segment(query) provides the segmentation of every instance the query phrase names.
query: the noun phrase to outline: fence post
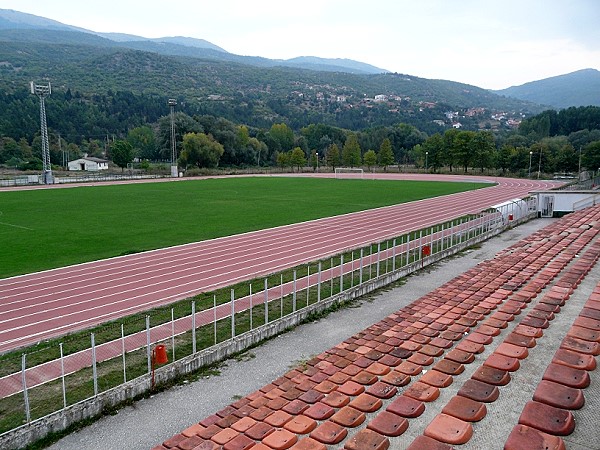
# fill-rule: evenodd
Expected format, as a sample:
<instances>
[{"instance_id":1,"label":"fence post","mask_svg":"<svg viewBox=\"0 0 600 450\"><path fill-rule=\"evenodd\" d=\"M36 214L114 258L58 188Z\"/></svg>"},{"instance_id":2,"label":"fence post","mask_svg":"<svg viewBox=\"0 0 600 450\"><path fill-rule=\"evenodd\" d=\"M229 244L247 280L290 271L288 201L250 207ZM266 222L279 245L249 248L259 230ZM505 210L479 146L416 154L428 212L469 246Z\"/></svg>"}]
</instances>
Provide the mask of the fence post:
<instances>
[{"instance_id":1,"label":"fence post","mask_svg":"<svg viewBox=\"0 0 600 450\"><path fill-rule=\"evenodd\" d=\"M482 213L479 213L479 216L480 234L483 235L485 231L484 232L485 228L484 224L485 222L485 215L482 211Z\"/></svg>"},{"instance_id":2,"label":"fence post","mask_svg":"<svg viewBox=\"0 0 600 450\"><path fill-rule=\"evenodd\" d=\"M91 340L92 360L93 378L94 392L94 396L98 396L98 384L97 375L96 356L95 341L95 337L94 333L91 333Z\"/></svg>"},{"instance_id":3,"label":"fence post","mask_svg":"<svg viewBox=\"0 0 600 450\"><path fill-rule=\"evenodd\" d=\"M430 237L429 241L430 251L430 255L433 254L434 249L433 251L434 245L433 246L434 238L434 228L432 225L430 228ZM437 229L437 224L436 226L436 231Z\"/></svg>"},{"instance_id":4,"label":"fence post","mask_svg":"<svg viewBox=\"0 0 600 450\"><path fill-rule=\"evenodd\" d=\"M309 296L310 290L309 292L310 286L310 264L307 264L307 279L306 298L307 302L306 305L308 308L309 304Z\"/></svg>"},{"instance_id":5,"label":"fence post","mask_svg":"<svg viewBox=\"0 0 600 450\"><path fill-rule=\"evenodd\" d=\"M406 244L406 264L408 265L410 262L410 231L407 235Z\"/></svg>"},{"instance_id":6,"label":"fence post","mask_svg":"<svg viewBox=\"0 0 600 450\"><path fill-rule=\"evenodd\" d=\"M466 236L465 243L468 243L471 238L471 234L473 230L473 226L474 224L472 219L471 218L467 218L466 220L465 218L466 229L467 231Z\"/></svg>"},{"instance_id":7,"label":"fence post","mask_svg":"<svg viewBox=\"0 0 600 450\"><path fill-rule=\"evenodd\" d=\"M217 342L217 311L216 294L214 294L213 297L213 315L214 321L213 319L214 337L214 343L216 346Z\"/></svg>"},{"instance_id":8,"label":"fence post","mask_svg":"<svg viewBox=\"0 0 600 450\"><path fill-rule=\"evenodd\" d=\"M297 278L297 272L295 269L293 272L293 297L292 308L292 312L295 312L296 310L296 296L297 282L296 284Z\"/></svg>"},{"instance_id":9,"label":"fence post","mask_svg":"<svg viewBox=\"0 0 600 450\"><path fill-rule=\"evenodd\" d=\"M232 340L235 336L235 298L234 289L231 289L231 334Z\"/></svg>"},{"instance_id":10,"label":"fence post","mask_svg":"<svg viewBox=\"0 0 600 450\"><path fill-rule=\"evenodd\" d=\"M147 315L146 318L146 327L147 353L147 357L148 373L151 373L152 368L151 359L151 350L150 345L151 347L150 336L150 325L149 321L151 317Z\"/></svg>"},{"instance_id":11,"label":"fence post","mask_svg":"<svg viewBox=\"0 0 600 450\"><path fill-rule=\"evenodd\" d=\"M265 325L268 324L268 280L266 277L264 280L264 319Z\"/></svg>"},{"instance_id":12,"label":"fence post","mask_svg":"<svg viewBox=\"0 0 600 450\"><path fill-rule=\"evenodd\" d=\"M343 292L344 288L343 281L344 269L343 271L344 260L344 256L342 252L340 259L340 293Z\"/></svg>"},{"instance_id":13,"label":"fence post","mask_svg":"<svg viewBox=\"0 0 600 450\"><path fill-rule=\"evenodd\" d=\"M65 374L64 365L63 342L59 343L60 352L61 366L61 377L62 385L63 403L65 409L67 407L66 396Z\"/></svg>"},{"instance_id":14,"label":"fence post","mask_svg":"<svg viewBox=\"0 0 600 450\"><path fill-rule=\"evenodd\" d=\"M330 283L331 287L330 292L330 297L333 297L333 291L334 277L333 262L333 258L331 258L330 265L330 274L331 272Z\"/></svg>"},{"instance_id":15,"label":"fence post","mask_svg":"<svg viewBox=\"0 0 600 450\"><path fill-rule=\"evenodd\" d=\"M395 272L396 264L396 239L394 239L392 245L392 272Z\"/></svg>"},{"instance_id":16,"label":"fence post","mask_svg":"<svg viewBox=\"0 0 600 450\"><path fill-rule=\"evenodd\" d=\"M474 232L474 224L475 226L474 220L471 216L465 219L465 221L467 232L465 242L468 243L472 237L472 232Z\"/></svg>"},{"instance_id":17,"label":"fence post","mask_svg":"<svg viewBox=\"0 0 600 450\"><path fill-rule=\"evenodd\" d=\"M376 271L376 277L379 277L380 275L380 260L381 244L382 243L378 242L377 247L377 252Z\"/></svg>"},{"instance_id":18,"label":"fence post","mask_svg":"<svg viewBox=\"0 0 600 450\"><path fill-rule=\"evenodd\" d=\"M249 307L250 315L250 330L254 329L253 328L253 320L252 316L253 308L252 287L252 285L250 282L249 287L249 291L250 309Z\"/></svg>"},{"instance_id":19,"label":"fence post","mask_svg":"<svg viewBox=\"0 0 600 450\"><path fill-rule=\"evenodd\" d=\"M24 352L22 355L22 382L25 406L26 422L29 423L31 422L31 418L29 401L27 385L26 380L26 355Z\"/></svg>"},{"instance_id":20,"label":"fence post","mask_svg":"<svg viewBox=\"0 0 600 450\"><path fill-rule=\"evenodd\" d=\"M195 354L197 350L196 345L196 308L195 301L192 301L192 354Z\"/></svg>"},{"instance_id":21,"label":"fence post","mask_svg":"<svg viewBox=\"0 0 600 450\"><path fill-rule=\"evenodd\" d=\"M364 248L361 248L360 251L360 259L359 278L359 284L362 285L363 281L363 258Z\"/></svg>"},{"instance_id":22,"label":"fence post","mask_svg":"<svg viewBox=\"0 0 600 450\"><path fill-rule=\"evenodd\" d=\"M442 252L444 249L444 232L445 224L443 224L441 225L441 229L440 248Z\"/></svg>"},{"instance_id":23,"label":"fence post","mask_svg":"<svg viewBox=\"0 0 600 450\"><path fill-rule=\"evenodd\" d=\"M386 240L386 247L385 264L385 272L387 275L388 271L388 267L389 253L389 242L390 241Z\"/></svg>"},{"instance_id":24,"label":"fence post","mask_svg":"<svg viewBox=\"0 0 600 450\"><path fill-rule=\"evenodd\" d=\"M283 274L281 274L280 277L280 318L284 317L283 316Z\"/></svg>"},{"instance_id":25,"label":"fence post","mask_svg":"<svg viewBox=\"0 0 600 450\"><path fill-rule=\"evenodd\" d=\"M322 264L320 260L318 263L318 284L317 282L318 287L317 298L317 302L320 302L321 298L321 280L322 272L321 274L322 268Z\"/></svg>"},{"instance_id":26,"label":"fence post","mask_svg":"<svg viewBox=\"0 0 600 450\"><path fill-rule=\"evenodd\" d=\"M124 326L122 322L121 324L121 334L122 352L123 372L123 378L125 384L127 382L126 367L125 345Z\"/></svg>"},{"instance_id":27,"label":"fence post","mask_svg":"<svg viewBox=\"0 0 600 450\"><path fill-rule=\"evenodd\" d=\"M354 286L353 280L354 276L354 250L352 250L351 253L351 269L350 273L351 287L352 289Z\"/></svg>"},{"instance_id":28,"label":"fence post","mask_svg":"<svg viewBox=\"0 0 600 450\"><path fill-rule=\"evenodd\" d=\"M176 360L175 355L175 331L174 314L174 310L175 309L171 308L171 330L172 334L171 336L172 354L172 358L174 362Z\"/></svg>"}]
</instances>

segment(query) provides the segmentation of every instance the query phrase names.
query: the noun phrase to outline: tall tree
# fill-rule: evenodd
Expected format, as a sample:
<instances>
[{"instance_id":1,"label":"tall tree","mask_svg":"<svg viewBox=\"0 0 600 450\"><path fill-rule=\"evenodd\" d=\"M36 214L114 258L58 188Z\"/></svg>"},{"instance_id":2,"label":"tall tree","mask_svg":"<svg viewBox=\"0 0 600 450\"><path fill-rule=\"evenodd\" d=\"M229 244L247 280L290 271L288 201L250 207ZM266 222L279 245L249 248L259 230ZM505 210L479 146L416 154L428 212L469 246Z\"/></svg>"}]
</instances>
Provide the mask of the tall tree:
<instances>
[{"instance_id":1,"label":"tall tree","mask_svg":"<svg viewBox=\"0 0 600 450\"><path fill-rule=\"evenodd\" d=\"M379 151L378 155L379 163L384 169L384 171L387 171L387 166L394 164L394 156L391 144L391 141L386 137L382 142Z\"/></svg>"},{"instance_id":2,"label":"tall tree","mask_svg":"<svg viewBox=\"0 0 600 450\"><path fill-rule=\"evenodd\" d=\"M363 157L364 164L365 164L370 172L371 168L377 164L377 155L373 149L366 151Z\"/></svg>"},{"instance_id":3,"label":"tall tree","mask_svg":"<svg viewBox=\"0 0 600 450\"><path fill-rule=\"evenodd\" d=\"M591 143L584 147L582 151L582 167L588 170L600 172L600 140Z\"/></svg>"},{"instance_id":4,"label":"tall tree","mask_svg":"<svg viewBox=\"0 0 600 450\"><path fill-rule=\"evenodd\" d=\"M287 151L291 150L294 144L294 134L292 129L288 125L284 123L278 124L273 124L269 130L269 134L277 143L279 147L277 150L283 151Z\"/></svg>"},{"instance_id":5,"label":"tall tree","mask_svg":"<svg viewBox=\"0 0 600 450\"><path fill-rule=\"evenodd\" d=\"M362 161L361 150L356 134L350 133L347 138L342 151L342 161L344 165L351 167L355 167L360 166Z\"/></svg>"},{"instance_id":6,"label":"tall tree","mask_svg":"<svg viewBox=\"0 0 600 450\"><path fill-rule=\"evenodd\" d=\"M479 168L483 173L484 169L491 168L493 164L493 157L495 149L495 142L493 134L488 131L478 131L475 135L472 141L473 164Z\"/></svg>"},{"instance_id":7,"label":"tall tree","mask_svg":"<svg viewBox=\"0 0 600 450\"><path fill-rule=\"evenodd\" d=\"M160 157L157 151L157 144L153 130L148 126L143 126L141 127L137 127L130 130L127 136L127 141L131 144L134 149L134 154L141 159L156 160Z\"/></svg>"},{"instance_id":8,"label":"tall tree","mask_svg":"<svg viewBox=\"0 0 600 450\"><path fill-rule=\"evenodd\" d=\"M284 168L288 166L289 164L290 157L290 153L286 152L276 152L275 157L277 165L281 168L281 169L283 173Z\"/></svg>"},{"instance_id":9,"label":"tall tree","mask_svg":"<svg viewBox=\"0 0 600 450\"><path fill-rule=\"evenodd\" d=\"M110 149L112 160L115 164L123 170L127 165L133 161L133 147L128 141L122 140L118 140L111 144L111 149Z\"/></svg>"},{"instance_id":10,"label":"tall tree","mask_svg":"<svg viewBox=\"0 0 600 450\"><path fill-rule=\"evenodd\" d=\"M299 147L295 147L291 152L290 159L290 165L297 167L299 172L304 165L306 165L306 159L304 151Z\"/></svg>"},{"instance_id":11,"label":"tall tree","mask_svg":"<svg viewBox=\"0 0 600 450\"><path fill-rule=\"evenodd\" d=\"M458 129L452 128L445 131L443 137L444 149L441 160L442 164L449 166L450 172L452 172L453 168L457 163L456 152L456 145L455 141L459 133Z\"/></svg>"},{"instance_id":12,"label":"tall tree","mask_svg":"<svg viewBox=\"0 0 600 450\"><path fill-rule=\"evenodd\" d=\"M183 167L193 165L199 168L208 167L217 167L220 159L224 152L223 146L210 135L202 133L188 133L184 136L183 143L183 148L179 160Z\"/></svg>"},{"instance_id":13,"label":"tall tree","mask_svg":"<svg viewBox=\"0 0 600 450\"><path fill-rule=\"evenodd\" d=\"M472 166L473 160L473 143L475 136L475 132L469 131L459 131L454 140L454 153L456 160L456 162L462 166L465 173L468 171L468 167Z\"/></svg>"},{"instance_id":14,"label":"tall tree","mask_svg":"<svg viewBox=\"0 0 600 450\"><path fill-rule=\"evenodd\" d=\"M426 134L418 130L415 126L404 123L400 123L392 128L390 137L395 153L395 160L402 163L409 163L408 153L413 149L415 145L422 144L428 136Z\"/></svg>"},{"instance_id":15,"label":"tall tree","mask_svg":"<svg viewBox=\"0 0 600 450\"><path fill-rule=\"evenodd\" d=\"M20 160L24 159L22 152L17 142L14 138L8 137L3 137L0 141L0 164L13 158L15 158Z\"/></svg>"},{"instance_id":16,"label":"tall tree","mask_svg":"<svg viewBox=\"0 0 600 450\"><path fill-rule=\"evenodd\" d=\"M516 149L512 146L507 144L503 144L498 153L497 152L495 165L502 170L502 173L504 173L509 169L511 165L511 161L512 157L516 154Z\"/></svg>"},{"instance_id":17,"label":"tall tree","mask_svg":"<svg viewBox=\"0 0 600 450\"><path fill-rule=\"evenodd\" d=\"M176 150L179 151L182 147L183 136L188 133L196 133L203 132L203 129L200 124L188 115L182 112L176 112L174 115L175 139L176 143ZM160 158L164 160L170 161L172 149L171 142L171 120L170 116L162 116L158 122L158 129L156 133L156 138L158 145Z\"/></svg>"},{"instance_id":18,"label":"tall tree","mask_svg":"<svg viewBox=\"0 0 600 450\"><path fill-rule=\"evenodd\" d=\"M444 138L438 133L436 133L431 136L423 143L422 148L426 153L427 165L428 169L432 169L435 173L439 167L443 167L446 160L444 153Z\"/></svg>"},{"instance_id":19,"label":"tall tree","mask_svg":"<svg viewBox=\"0 0 600 450\"><path fill-rule=\"evenodd\" d=\"M329 146L327 150L326 157L326 161L327 165L331 167L334 172L336 167L339 167L340 163L340 156L339 147L334 143Z\"/></svg>"}]
</instances>

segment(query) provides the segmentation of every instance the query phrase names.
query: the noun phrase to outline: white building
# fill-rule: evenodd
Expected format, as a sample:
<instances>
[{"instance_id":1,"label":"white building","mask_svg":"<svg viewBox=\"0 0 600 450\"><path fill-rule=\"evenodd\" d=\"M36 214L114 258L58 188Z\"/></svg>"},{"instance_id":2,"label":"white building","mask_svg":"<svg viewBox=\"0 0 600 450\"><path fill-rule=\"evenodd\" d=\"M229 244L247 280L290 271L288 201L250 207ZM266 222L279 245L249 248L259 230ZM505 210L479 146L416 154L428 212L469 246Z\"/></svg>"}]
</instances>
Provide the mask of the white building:
<instances>
[{"instance_id":1,"label":"white building","mask_svg":"<svg viewBox=\"0 0 600 450\"><path fill-rule=\"evenodd\" d=\"M107 170L109 161L103 159L92 157L84 157L68 162L68 171L94 171Z\"/></svg>"}]
</instances>

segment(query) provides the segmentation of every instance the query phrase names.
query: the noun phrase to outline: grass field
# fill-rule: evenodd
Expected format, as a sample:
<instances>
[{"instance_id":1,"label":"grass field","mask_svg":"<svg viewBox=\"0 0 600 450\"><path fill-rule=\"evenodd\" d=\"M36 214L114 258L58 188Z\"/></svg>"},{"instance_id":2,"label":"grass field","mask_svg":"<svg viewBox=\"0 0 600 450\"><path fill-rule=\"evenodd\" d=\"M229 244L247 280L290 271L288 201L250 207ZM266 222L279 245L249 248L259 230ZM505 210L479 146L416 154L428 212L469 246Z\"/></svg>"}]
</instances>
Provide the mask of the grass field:
<instances>
[{"instance_id":1,"label":"grass field","mask_svg":"<svg viewBox=\"0 0 600 450\"><path fill-rule=\"evenodd\" d=\"M274 177L245 177L235 178L121 185L92 186L72 188L0 192L0 278L130 253L203 240L266 228L475 189L490 185L481 183L319 179Z\"/></svg>"}]
</instances>

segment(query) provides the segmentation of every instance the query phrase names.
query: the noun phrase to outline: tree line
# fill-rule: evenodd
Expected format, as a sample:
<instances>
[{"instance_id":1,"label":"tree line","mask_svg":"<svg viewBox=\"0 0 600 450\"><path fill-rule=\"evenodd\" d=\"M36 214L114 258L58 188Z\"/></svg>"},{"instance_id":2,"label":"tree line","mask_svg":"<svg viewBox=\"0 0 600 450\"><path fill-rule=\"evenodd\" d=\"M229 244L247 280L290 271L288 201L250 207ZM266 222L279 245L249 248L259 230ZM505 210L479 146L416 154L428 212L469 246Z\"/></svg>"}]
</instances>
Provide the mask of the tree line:
<instances>
[{"instance_id":1,"label":"tree line","mask_svg":"<svg viewBox=\"0 0 600 450\"><path fill-rule=\"evenodd\" d=\"M600 167L600 108L589 106L556 111L550 110L524 120L518 130L507 132L475 131L450 128L442 132L427 134L413 125L402 123L354 131L321 123L310 124L295 130L287 123L274 123L268 129L237 124L227 119L208 114L190 114L180 110L173 115L178 162L181 168L275 166L292 169L306 166L351 167L383 167L385 171L391 165L412 165L434 172L444 170L465 172L472 170L482 172L492 170L525 176L540 171L544 173L575 172L581 168L596 170ZM134 159L140 161L169 162L171 157L171 116L164 115L165 105L149 98L142 101L135 96L110 93L112 108L103 100L99 102L107 107L102 113L81 115L73 99L82 98L79 94L66 91L70 106L54 119L48 117L51 163L60 166L85 154L110 159L123 168ZM38 170L41 166L41 143L38 129L39 121L30 117L38 106L34 97L14 94L22 104L22 109L30 112L29 120L17 121L0 120L0 164L13 168ZM86 138L74 131L83 126L79 121L96 123L98 135ZM132 119L128 113L134 114L136 126L126 128ZM106 128L117 130L112 134L101 133ZM102 122L109 117L113 124Z\"/></svg>"}]
</instances>

